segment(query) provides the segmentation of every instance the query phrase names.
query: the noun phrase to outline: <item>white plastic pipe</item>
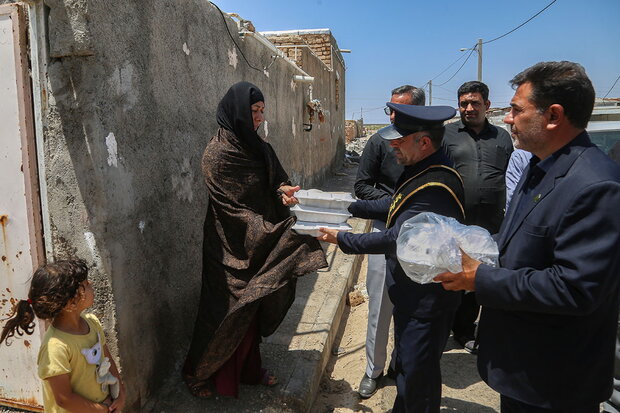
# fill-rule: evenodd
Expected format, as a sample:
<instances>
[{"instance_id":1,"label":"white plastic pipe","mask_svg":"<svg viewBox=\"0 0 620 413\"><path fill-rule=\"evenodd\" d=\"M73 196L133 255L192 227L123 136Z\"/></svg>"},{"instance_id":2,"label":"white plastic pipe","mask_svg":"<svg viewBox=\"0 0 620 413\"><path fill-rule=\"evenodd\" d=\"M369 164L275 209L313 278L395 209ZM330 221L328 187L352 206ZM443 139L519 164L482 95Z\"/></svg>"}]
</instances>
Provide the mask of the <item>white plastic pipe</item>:
<instances>
[{"instance_id":1,"label":"white plastic pipe","mask_svg":"<svg viewBox=\"0 0 620 413\"><path fill-rule=\"evenodd\" d=\"M306 83L313 83L314 81L314 77L310 76L299 75L295 75L294 74L293 79L295 82Z\"/></svg>"}]
</instances>

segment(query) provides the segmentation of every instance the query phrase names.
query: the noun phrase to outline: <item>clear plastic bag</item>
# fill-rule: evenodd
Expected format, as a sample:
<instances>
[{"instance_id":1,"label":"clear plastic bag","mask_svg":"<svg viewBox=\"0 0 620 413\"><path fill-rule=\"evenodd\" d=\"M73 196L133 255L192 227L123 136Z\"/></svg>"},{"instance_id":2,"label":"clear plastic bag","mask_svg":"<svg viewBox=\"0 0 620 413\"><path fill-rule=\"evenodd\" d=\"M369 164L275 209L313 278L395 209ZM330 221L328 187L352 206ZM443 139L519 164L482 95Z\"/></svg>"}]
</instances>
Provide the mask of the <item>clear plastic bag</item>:
<instances>
[{"instance_id":1,"label":"clear plastic bag","mask_svg":"<svg viewBox=\"0 0 620 413\"><path fill-rule=\"evenodd\" d=\"M400 230L397 240L397 257L406 275L415 282L422 284L431 283L436 275L447 271L457 273L462 271L461 258L461 249L471 257L486 264L497 267L499 254L497 244L486 229L476 226L468 226L461 224L455 219L428 212L424 212L404 222Z\"/></svg>"}]
</instances>

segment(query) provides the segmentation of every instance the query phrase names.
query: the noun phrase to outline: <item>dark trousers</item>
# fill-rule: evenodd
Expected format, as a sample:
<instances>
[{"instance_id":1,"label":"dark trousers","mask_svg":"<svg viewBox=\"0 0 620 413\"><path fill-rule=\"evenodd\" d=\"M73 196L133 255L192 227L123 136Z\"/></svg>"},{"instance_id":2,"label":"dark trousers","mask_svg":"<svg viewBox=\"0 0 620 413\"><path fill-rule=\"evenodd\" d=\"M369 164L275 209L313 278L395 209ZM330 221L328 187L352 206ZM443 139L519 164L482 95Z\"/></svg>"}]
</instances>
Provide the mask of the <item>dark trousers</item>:
<instances>
[{"instance_id":1,"label":"dark trousers","mask_svg":"<svg viewBox=\"0 0 620 413\"><path fill-rule=\"evenodd\" d=\"M449 310L434 318L416 318L406 314L399 313L397 305L394 312L395 344L396 350L397 394L392 413L436 413L440 412L441 394L441 379L440 360L448 338L454 315L454 310Z\"/></svg>"},{"instance_id":2,"label":"dark trousers","mask_svg":"<svg viewBox=\"0 0 620 413\"><path fill-rule=\"evenodd\" d=\"M503 395L501 395L500 398L501 413L599 413L599 404L591 406L581 407L568 410L547 409L530 405L516 400Z\"/></svg>"},{"instance_id":3,"label":"dark trousers","mask_svg":"<svg viewBox=\"0 0 620 413\"><path fill-rule=\"evenodd\" d=\"M478 304L476 297L475 292L463 292L461 303L456 312L452 328L455 338L470 340L474 339L475 322L478 316L480 307Z\"/></svg>"}]
</instances>

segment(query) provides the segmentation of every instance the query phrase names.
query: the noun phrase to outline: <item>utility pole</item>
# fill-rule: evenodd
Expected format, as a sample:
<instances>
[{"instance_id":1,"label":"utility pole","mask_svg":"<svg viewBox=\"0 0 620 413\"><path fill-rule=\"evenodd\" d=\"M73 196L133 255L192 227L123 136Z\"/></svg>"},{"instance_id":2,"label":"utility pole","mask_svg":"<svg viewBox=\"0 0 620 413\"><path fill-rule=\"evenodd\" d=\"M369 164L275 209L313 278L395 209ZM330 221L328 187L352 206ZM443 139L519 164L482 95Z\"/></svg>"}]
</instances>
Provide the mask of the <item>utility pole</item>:
<instances>
[{"instance_id":1,"label":"utility pole","mask_svg":"<svg viewBox=\"0 0 620 413\"><path fill-rule=\"evenodd\" d=\"M360 111L360 119L362 122L363 125L363 109L361 106Z\"/></svg>"},{"instance_id":2,"label":"utility pole","mask_svg":"<svg viewBox=\"0 0 620 413\"><path fill-rule=\"evenodd\" d=\"M429 80L428 85L429 83L429 106L433 105L432 104L432 80Z\"/></svg>"},{"instance_id":3,"label":"utility pole","mask_svg":"<svg viewBox=\"0 0 620 413\"><path fill-rule=\"evenodd\" d=\"M461 48L460 51L462 52L472 50L477 52L478 58L478 81L482 83L482 51L483 39L478 39L477 44L472 48Z\"/></svg>"},{"instance_id":4,"label":"utility pole","mask_svg":"<svg viewBox=\"0 0 620 413\"><path fill-rule=\"evenodd\" d=\"M482 83L482 39L478 39L477 47L478 59L478 81Z\"/></svg>"}]
</instances>

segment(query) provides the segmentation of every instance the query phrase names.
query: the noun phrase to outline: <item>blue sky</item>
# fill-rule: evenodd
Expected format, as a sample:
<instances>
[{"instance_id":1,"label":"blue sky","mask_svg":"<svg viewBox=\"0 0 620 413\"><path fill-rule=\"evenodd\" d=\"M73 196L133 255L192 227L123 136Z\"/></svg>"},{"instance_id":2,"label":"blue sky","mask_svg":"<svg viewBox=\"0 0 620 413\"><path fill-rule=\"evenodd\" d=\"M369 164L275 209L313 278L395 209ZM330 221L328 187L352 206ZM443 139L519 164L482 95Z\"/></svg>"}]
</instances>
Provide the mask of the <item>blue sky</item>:
<instances>
[{"instance_id":1,"label":"blue sky","mask_svg":"<svg viewBox=\"0 0 620 413\"><path fill-rule=\"evenodd\" d=\"M390 90L402 84L423 86L433 77L433 105L448 105L456 107L456 91L462 83L477 78L477 57L475 52L453 80L439 87L453 75L465 59L460 60L442 75L434 78L463 54L459 49L473 46L479 37L486 41L510 31L549 4L553 0L479 0L471 1L435 0L356 1L350 0L266 0L260 1L238 0L215 0L216 4L225 12L234 12L253 22L258 31L330 28L341 49L352 49L352 54L343 54L346 64L346 119L358 118L363 107L365 123L387 123L388 119L380 108L389 100ZM513 93L508 83L515 74L539 61L570 60L583 64L592 80L598 97L605 95L620 74L620 0L557 0L547 10L518 30L499 40L483 45L483 81L489 85L492 107L507 106ZM620 80L608 96L620 98Z\"/></svg>"}]
</instances>

